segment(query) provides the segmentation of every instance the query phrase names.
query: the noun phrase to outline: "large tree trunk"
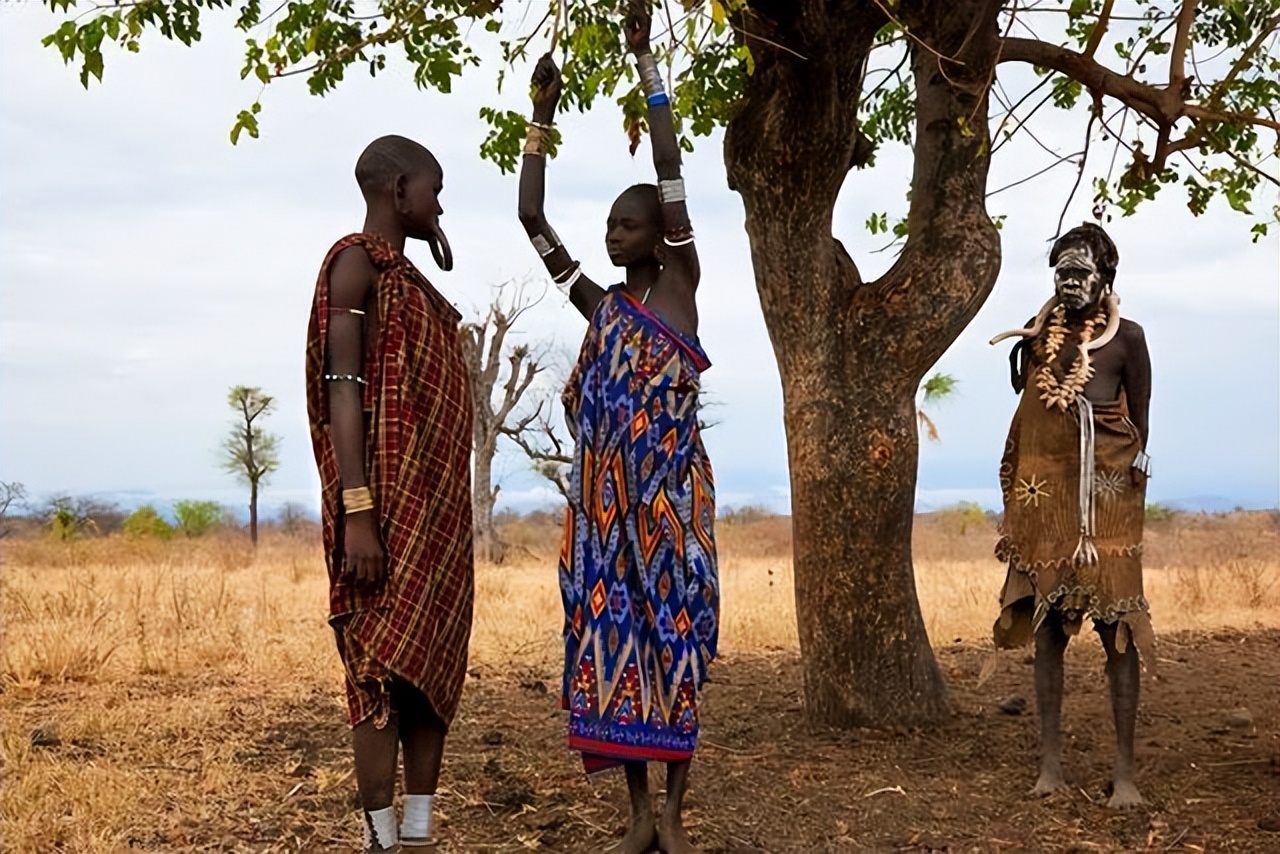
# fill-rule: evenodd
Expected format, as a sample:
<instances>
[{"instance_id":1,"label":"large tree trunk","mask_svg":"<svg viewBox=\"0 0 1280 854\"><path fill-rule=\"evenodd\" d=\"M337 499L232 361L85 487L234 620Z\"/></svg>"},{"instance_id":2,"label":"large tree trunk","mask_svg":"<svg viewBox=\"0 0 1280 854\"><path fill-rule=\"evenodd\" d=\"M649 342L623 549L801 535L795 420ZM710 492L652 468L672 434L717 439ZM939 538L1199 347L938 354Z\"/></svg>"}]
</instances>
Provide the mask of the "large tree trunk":
<instances>
[{"instance_id":1,"label":"large tree trunk","mask_svg":"<svg viewBox=\"0 0 1280 854\"><path fill-rule=\"evenodd\" d=\"M985 94L994 57L996 0L898 4L916 34L944 55L960 54L965 64L945 63L927 49L913 50L918 104L908 244L891 270L878 281L864 283L853 261L831 233L832 212L847 171L865 156L857 134L856 113L863 62L885 17L872 2L777 4L755 3L771 17L752 21L756 31L805 55L804 59L753 41L756 70L747 83L747 105L730 124L725 145L729 182L743 197L757 287L782 378L791 482L796 598L808 715L816 722L835 726L921 724L939 721L951 712L946 688L928 641L915 590L910 548L918 447L915 396L920 380L978 310L994 282L999 266L999 238L984 209L987 154Z\"/></svg>"}]
</instances>

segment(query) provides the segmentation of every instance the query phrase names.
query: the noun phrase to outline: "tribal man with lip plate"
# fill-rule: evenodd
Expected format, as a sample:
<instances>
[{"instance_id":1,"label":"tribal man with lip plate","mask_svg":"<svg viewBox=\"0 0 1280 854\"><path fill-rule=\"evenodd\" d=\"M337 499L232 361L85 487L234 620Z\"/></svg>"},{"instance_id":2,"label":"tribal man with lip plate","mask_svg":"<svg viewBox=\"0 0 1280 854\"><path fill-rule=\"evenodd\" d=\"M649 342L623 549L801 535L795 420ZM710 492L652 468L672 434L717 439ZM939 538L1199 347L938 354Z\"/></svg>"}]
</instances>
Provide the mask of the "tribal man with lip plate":
<instances>
[{"instance_id":1,"label":"tribal man with lip plate","mask_svg":"<svg viewBox=\"0 0 1280 854\"><path fill-rule=\"evenodd\" d=\"M1101 226L1085 224L1066 233L1053 245L1049 260L1054 269L1055 293L1027 328L1004 333L991 342L1021 336L1011 355L1012 385L1022 396L1011 426L999 474L1005 510L996 555L1009 566L993 637L998 648L1016 648L1035 641L1035 687L1041 731L1041 772L1032 794L1042 796L1066 788L1061 766L1060 716L1063 690L1063 657L1069 638L1078 633L1085 618L1091 619L1104 645L1118 752L1108 805L1122 809L1143 803L1134 781L1134 734L1139 693L1139 660L1154 666L1154 638L1142 581L1142 531L1150 460L1146 452L1150 393L1150 361L1142 327L1121 316L1113 285L1119 253Z\"/></svg>"},{"instance_id":2,"label":"tribal man with lip plate","mask_svg":"<svg viewBox=\"0 0 1280 854\"><path fill-rule=\"evenodd\" d=\"M457 710L465 678L474 584L470 466L473 404L457 331L461 316L404 254L407 238L426 241L439 268L452 269L452 253L440 223L444 171L425 147L402 136L384 136L371 143L358 159L355 174L367 207L362 230L339 240L326 255L317 283L308 331L306 385L311 435L322 486L322 531L330 584L330 617L344 669L357 785L362 805L366 853L434 847L432 814L446 732ZM393 802L399 751L403 749L404 819L397 829Z\"/></svg>"}]
</instances>

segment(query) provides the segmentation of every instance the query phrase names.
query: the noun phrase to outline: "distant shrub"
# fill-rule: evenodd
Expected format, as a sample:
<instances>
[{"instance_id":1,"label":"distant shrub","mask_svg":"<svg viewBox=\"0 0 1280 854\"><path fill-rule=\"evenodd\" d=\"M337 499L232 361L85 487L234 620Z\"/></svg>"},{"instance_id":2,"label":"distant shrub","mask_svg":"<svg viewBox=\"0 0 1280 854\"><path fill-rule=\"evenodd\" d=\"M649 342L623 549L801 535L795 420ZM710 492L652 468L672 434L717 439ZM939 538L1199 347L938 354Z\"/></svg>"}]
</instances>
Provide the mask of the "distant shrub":
<instances>
[{"instance_id":1,"label":"distant shrub","mask_svg":"<svg viewBox=\"0 0 1280 854\"><path fill-rule=\"evenodd\" d=\"M947 506L938 511L939 518L947 529L952 529L960 535L964 535L970 527L985 527L989 522L988 514L978 503L970 501L964 501Z\"/></svg>"},{"instance_id":2,"label":"distant shrub","mask_svg":"<svg viewBox=\"0 0 1280 854\"><path fill-rule=\"evenodd\" d=\"M142 505L128 516L123 525L123 531L125 535L133 539L155 539L168 540L174 533L174 527L157 512L155 508L149 505Z\"/></svg>"},{"instance_id":3,"label":"distant shrub","mask_svg":"<svg viewBox=\"0 0 1280 854\"><path fill-rule=\"evenodd\" d=\"M1170 521L1174 516L1175 512L1173 509L1165 505L1157 503L1147 503L1145 511L1145 518L1147 523L1157 524Z\"/></svg>"},{"instance_id":4,"label":"distant shrub","mask_svg":"<svg viewBox=\"0 0 1280 854\"><path fill-rule=\"evenodd\" d=\"M742 507L730 508L719 513L717 521L730 524L749 524L772 518L777 515L765 506L759 505L751 505Z\"/></svg>"},{"instance_id":5,"label":"distant shrub","mask_svg":"<svg viewBox=\"0 0 1280 854\"><path fill-rule=\"evenodd\" d=\"M60 497L52 500L49 512L49 533L55 539L61 541L69 540L77 534L79 530L78 521L69 497Z\"/></svg>"},{"instance_id":6,"label":"distant shrub","mask_svg":"<svg viewBox=\"0 0 1280 854\"><path fill-rule=\"evenodd\" d=\"M175 503L173 507L177 522L176 529L188 537L201 537L222 526L225 516L225 511L221 504L213 501L182 500Z\"/></svg>"}]
</instances>

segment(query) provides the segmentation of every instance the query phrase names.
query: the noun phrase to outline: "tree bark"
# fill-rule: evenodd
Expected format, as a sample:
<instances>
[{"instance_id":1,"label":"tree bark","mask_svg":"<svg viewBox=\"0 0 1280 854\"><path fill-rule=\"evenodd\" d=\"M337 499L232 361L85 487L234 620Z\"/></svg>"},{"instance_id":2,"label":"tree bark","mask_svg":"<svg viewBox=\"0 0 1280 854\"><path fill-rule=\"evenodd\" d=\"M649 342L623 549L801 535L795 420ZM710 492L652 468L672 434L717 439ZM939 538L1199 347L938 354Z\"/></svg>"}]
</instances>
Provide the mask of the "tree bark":
<instances>
[{"instance_id":1,"label":"tree bark","mask_svg":"<svg viewBox=\"0 0 1280 854\"><path fill-rule=\"evenodd\" d=\"M494 510L498 489L492 486L492 465L496 450L496 435L477 436L474 451L473 495L473 511L475 554L477 561L492 563L500 562L505 555L505 548L497 536L494 523Z\"/></svg>"},{"instance_id":2,"label":"tree bark","mask_svg":"<svg viewBox=\"0 0 1280 854\"><path fill-rule=\"evenodd\" d=\"M915 399L920 380L977 311L993 284L999 265L999 238L984 209L987 155L986 94L995 49L997 2L899 3L898 10L921 17L919 35L932 49L913 46L913 67L919 96L908 242L891 270L876 282L863 282L856 265L830 231L834 205L850 166L860 159L856 118L862 67L885 13L873 2L819 3L757 3L767 39L791 47L805 58L753 42L756 70L748 82L746 107L730 124L725 145L729 183L743 198L757 287L782 379L791 484L796 599L808 714L815 723L842 726L928 725L950 715L950 704L917 601L911 556L918 441ZM936 52L959 57L964 64L940 60ZM930 17L952 26L925 26Z\"/></svg>"},{"instance_id":3,"label":"tree bark","mask_svg":"<svg viewBox=\"0 0 1280 854\"><path fill-rule=\"evenodd\" d=\"M258 484L257 480L252 480L250 484L250 494L249 517L251 544L256 548L258 544Z\"/></svg>"}]
</instances>

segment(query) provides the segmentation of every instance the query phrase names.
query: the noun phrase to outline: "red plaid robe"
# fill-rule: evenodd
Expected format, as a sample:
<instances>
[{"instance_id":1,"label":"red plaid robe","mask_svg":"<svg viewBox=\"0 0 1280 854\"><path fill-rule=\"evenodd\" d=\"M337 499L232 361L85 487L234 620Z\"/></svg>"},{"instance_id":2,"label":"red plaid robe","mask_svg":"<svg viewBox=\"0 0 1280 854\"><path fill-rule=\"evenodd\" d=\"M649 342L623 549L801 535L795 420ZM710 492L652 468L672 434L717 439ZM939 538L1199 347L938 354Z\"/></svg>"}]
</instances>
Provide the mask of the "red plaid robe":
<instances>
[{"instance_id":1,"label":"red plaid robe","mask_svg":"<svg viewBox=\"0 0 1280 854\"><path fill-rule=\"evenodd\" d=\"M474 587L470 473L472 402L458 335L459 314L400 252L376 235L356 234L341 239L328 253L318 279L308 331L306 385L311 434L322 485L322 529L330 582L330 615L344 667L352 727L372 718L383 725L391 711L389 688L393 675L420 689L446 724L455 715L465 676ZM367 475L388 560L388 578L380 590L359 589L344 570L343 519L340 478L328 422L328 384L324 380L329 311L328 271L336 255L351 246L362 246L379 272L376 287L376 333L366 334L363 368ZM366 331L375 314L366 314Z\"/></svg>"}]
</instances>

